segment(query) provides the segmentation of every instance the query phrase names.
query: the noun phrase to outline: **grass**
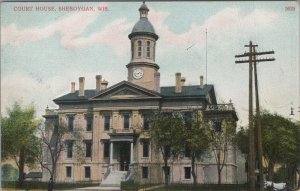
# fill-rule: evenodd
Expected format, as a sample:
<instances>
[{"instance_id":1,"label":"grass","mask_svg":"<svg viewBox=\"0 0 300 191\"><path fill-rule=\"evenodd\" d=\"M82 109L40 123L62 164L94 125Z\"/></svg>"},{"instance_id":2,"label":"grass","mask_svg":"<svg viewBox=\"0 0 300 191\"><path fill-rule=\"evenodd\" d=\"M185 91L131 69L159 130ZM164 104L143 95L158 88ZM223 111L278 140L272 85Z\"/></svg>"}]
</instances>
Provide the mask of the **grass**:
<instances>
[{"instance_id":1,"label":"grass","mask_svg":"<svg viewBox=\"0 0 300 191\"><path fill-rule=\"evenodd\" d=\"M194 185L186 184L176 184L174 185L170 185L166 187L156 188L158 189L153 189L153 191L247 191L247 188L243 185L219 185L211 184L213 185L208 184L204 184L200 185L200 184L195 187L192 186Z\"/></svg>"},{"instance_id":2,"label":"grass","mask_svg":"<svg viewBox=\"0 0 300 191\"><path fill-rule=\"evenodd\" d=\"M14 181L3 181L2 184L3 190L9 191L13 190L17 191L30 190L40 191L41 190L47 190L48 186L48 182L30 181L25 181L22 187L20 186L19 186L18 182ZM57 183L54 185L54 189L57 190L70 190L75 188L92 187L100 185L98 184L100 183L86 182L78 182L74 183Z\"/></svg>"}]
</instances>

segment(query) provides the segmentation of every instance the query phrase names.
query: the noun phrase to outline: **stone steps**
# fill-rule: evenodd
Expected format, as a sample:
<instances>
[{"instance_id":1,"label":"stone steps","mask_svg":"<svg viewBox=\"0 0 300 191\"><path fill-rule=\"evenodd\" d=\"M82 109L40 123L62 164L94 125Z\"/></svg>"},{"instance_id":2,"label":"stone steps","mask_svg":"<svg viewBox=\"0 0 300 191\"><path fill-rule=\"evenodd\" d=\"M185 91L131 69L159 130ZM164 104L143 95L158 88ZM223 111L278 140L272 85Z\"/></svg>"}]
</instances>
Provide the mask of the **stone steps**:
<instances>
[{"instance_id":1,"label":"stone steps","mask_svg":"<svg viewBox=\"0 0 300 191\"><path fill-rule=\"evenodd\" d=\"M125 177L127 173L127 171L111 171L109 175L107 176L105 180L104 179L100 185L100 187L120 187L120 183L125 180Z\"/></svg>"}]
</instances>

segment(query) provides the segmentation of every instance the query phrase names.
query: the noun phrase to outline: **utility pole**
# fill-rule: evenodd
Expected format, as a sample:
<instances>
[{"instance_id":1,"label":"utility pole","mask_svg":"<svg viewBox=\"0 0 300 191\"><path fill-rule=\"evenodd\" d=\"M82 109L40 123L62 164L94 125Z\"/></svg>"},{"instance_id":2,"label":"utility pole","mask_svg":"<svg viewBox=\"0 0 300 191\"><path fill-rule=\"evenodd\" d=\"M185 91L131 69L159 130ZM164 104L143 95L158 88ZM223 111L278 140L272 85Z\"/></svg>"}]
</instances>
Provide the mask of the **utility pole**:
<instances>
[{"instance_id":1,"label":"utility pole","mask_svg":"<svg viewBox=\"0 0 300 191\"><path fill-rule=\"evenodd\" d=\"M208 84L207 77L208 79L207 72L207 50L208 52L207 47L207 27L206 29L206 84Z\"/></svg>"},{"instance_id":2,"label":"utility pole","mask_svg":"<svg viewBox=\"0 0 300 191\"><path fill-rule=\"evenodd\" d=\"M235 62L236 64L241 63L249 63L249 160L249 164L250 190L255 191L255 157L256 153L255 148L255 142L253 121L253 117L252 88L252 63L254 66L255 87L256 107L256 120L258 148L259 167L259 179L260 191L264 191L263 168L263 149L262 144L261 123L260 114L259 95L258 90L257 67L257 62L270 61L274 61L274 58L258 59L255 57L258 55L274 54L274 51L262 52L256 52L255 48L258 45L253 45L251 41L250 41L249 45L245 45L245 47L249 47L249 52L242 55L236 55L235 58L245 57L249 57L249 60L239 60Z\"/></svg>"}]
</instances>

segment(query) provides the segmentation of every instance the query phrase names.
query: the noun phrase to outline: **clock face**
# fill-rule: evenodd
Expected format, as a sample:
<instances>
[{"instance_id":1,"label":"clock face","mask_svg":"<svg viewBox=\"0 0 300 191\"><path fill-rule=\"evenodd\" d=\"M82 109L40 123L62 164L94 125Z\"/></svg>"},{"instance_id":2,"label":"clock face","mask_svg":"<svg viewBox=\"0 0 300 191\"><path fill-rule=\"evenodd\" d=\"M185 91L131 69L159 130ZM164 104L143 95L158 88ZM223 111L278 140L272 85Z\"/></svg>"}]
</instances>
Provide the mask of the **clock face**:
<instances>
[{"instance_id":1,"label":"clock face","mask_svg":"<svg viewBox=\"0 0 300 191\"><path fill-rule=\"evenodd\" d=\"M133 72L133 76L135 79L139 79L142 78L144 73L142 69L135 69Z\"/></svg>"}]
</instances>

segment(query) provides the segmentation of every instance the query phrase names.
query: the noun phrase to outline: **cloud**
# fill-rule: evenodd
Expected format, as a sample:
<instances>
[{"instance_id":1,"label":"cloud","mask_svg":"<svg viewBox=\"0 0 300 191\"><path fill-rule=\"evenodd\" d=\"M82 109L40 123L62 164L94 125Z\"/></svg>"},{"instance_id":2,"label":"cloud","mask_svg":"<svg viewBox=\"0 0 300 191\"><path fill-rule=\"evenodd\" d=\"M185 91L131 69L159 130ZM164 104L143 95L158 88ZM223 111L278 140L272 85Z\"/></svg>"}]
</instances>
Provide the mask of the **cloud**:
<instances>
[{"instance_id":1,"label":"cloud","mask_svg":"<svg viewBox=\"0 0 300 191\"><path fill-rule=\"evenodd\" d=\"M92 24L96 20L99 15L95 12L77 12L56 22L42 28L38 27L23 29L18 29L14 23L8 26L2 27L2 44L11 44L17 46L24 44L22 43L37 41L48 38L56 33L61 34L61 45L64 47L73 49L80 48L97 44L102 44L113 49L115 53L119 55L127 52L127 46L121 46L119 45L128 43L127 36L133 24L124 19L117 19L108 24L102 31L94 33L86 37L82 37L80 36L88 26ZM209 17L203 24L198 24L192 23L188 31L178 34L170 30L168 26L165 22L170 13L166 12L160 12L151 9L151 14L149 14L149 19L153 24L163 43L169 45L176 45L187 46L191 44L191 42L197 42L202 43L205 39L204 32L207 27L211 31L218 31L233 30L235 29L245 31L262 30L273 25L275 20L278 18L278 14L268 11L256 9L245 16L241 14L242 11L236 8L226 8Z\"/></svg>"},{"instance_id":2,"label":"cloud","mask_svg":"<svg viewBox=\"0 0 300 191\"><path fill-rule=\"evenodd\" d=\"M132 26L132 24L127 22L126 19L117 19L106 26L103 31L96 33L93 34L87 37L81 37L73 39L72 40L68 42L68 46L73 47L77 47L90 46L96 44L102 44L112 48L116 54L120 55L124 53L124 52L128 52L128 50L127 46L120 46L128 43L128 40L127 35L129 30Z\"/></svg>"},{"instance_id":3,"label":"cloud","mask_svg":"<svg viewBox=\"0 0 300 191\"><path fill-rule=\"evenodd\" d=\"M60 96L67 94L71 89L71 82L75 81L76 85L76 89L78 89L78 76L82 76L82 71L71 70L63 76L52 76L51 78L43 79L37 76L32 73L23 71L18 71L13 74L7 75L1 77L1 96L1 110L2 114L5 114L7 108L11 106L15 101L20 101L24 104L29 104L33 102L37 110L37 116L39 117L44 114L44 110L47 105L51 108L57 108L57 107L52 100ZM95 73L84 73L84 76L86 76L85 85L85 89L95 89Z\"/></svg>"},{"instance_id":4,"label":"cloud","mask_svg":"<svg viewBox=\"0 0 300 191\"><path fill-rule=\"evenodd\" d=\"M23 29L18 29L14 23L6 27L2 27L2 44L12 44L18 46L24 43L28 42L37 41L48 38L56 33L60 33L62 36L61 40L63 45L67 45L69 41L82 33L86 27L96 19L97 14L93 12L78 12L80 13L73 14L56 22L42 28L38 27Z\"/></svg>"},{"instance_id":5,"label":"cloud","mask_svg":"<svg viewBox=\"0 0 300 191\"><path fill-rule=\"evenodd\" d=\"M41 40L46 39L57 33L61 35L61 45L66 48L74 49L92 45L97 44L102 44L107 46L113 49L117 54L121 54L126 51L120 44L128 42L127 35L129 30L133 23L129 23L124 19L118 19L110 23L100 32L94 33L87 37L80 37L86 28L96 20L98 16L97 12L77 12L63 19L48 25L44 27L37 27L22 29L18 29L16 25L13 23L7 26L1 28L2 38L1 44L10 44L16 46L20 46L27 42L32 42Z\"/></svg>"},{"instance_id":6,"label":"cloud","mask_svg":"<svg viewBox=\"0 0 300 191\"><path fill-rule=\"evenodd\" d=\"M232 33L236 31L240 32L251 32L255 30L263 30L274 25L279 16L280 15L274 12L256 9L246 15L242 15L242 10L235 8L226 8L211 16L202 24L191 23L189 30L181 34L177 34L169 29L169 28L165 23L166 18L170 15L166 12L158 12L154 10L151 10L151 14L149 16L150 21L152 22L155 28L157 33L161 37L160 39L163 43L171 45L176 45L187 46L191 44L191 42L195 42L202 43L205 39L204 33L207 28L210 31L215 31L223 33L226 32L230 32Z\"/></svg>"}]
</instances>

